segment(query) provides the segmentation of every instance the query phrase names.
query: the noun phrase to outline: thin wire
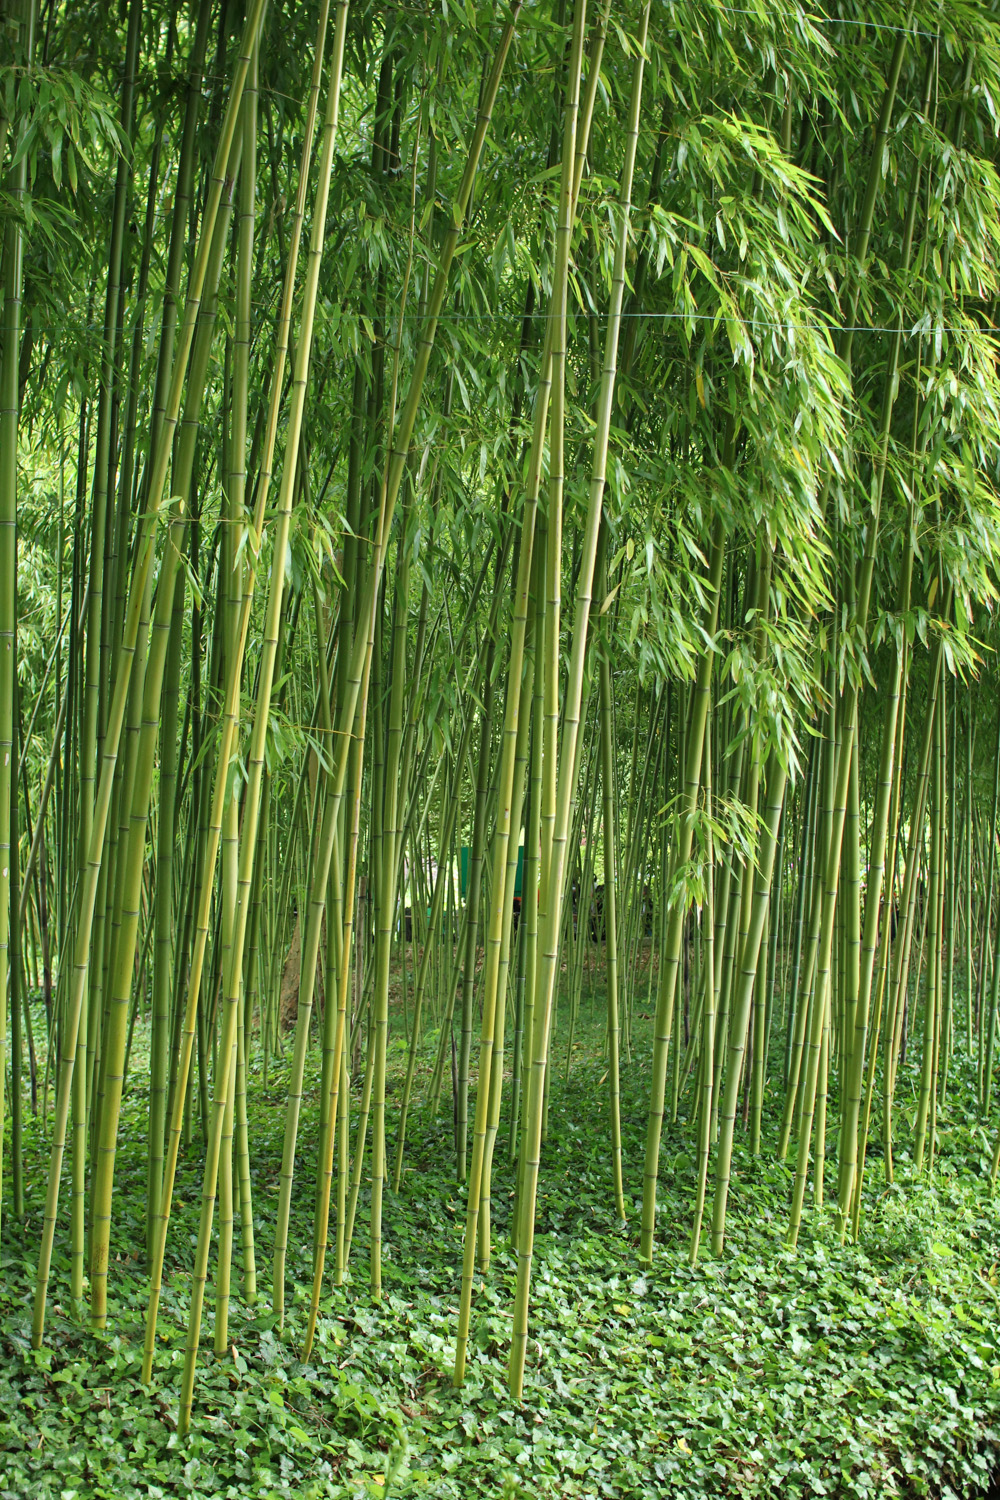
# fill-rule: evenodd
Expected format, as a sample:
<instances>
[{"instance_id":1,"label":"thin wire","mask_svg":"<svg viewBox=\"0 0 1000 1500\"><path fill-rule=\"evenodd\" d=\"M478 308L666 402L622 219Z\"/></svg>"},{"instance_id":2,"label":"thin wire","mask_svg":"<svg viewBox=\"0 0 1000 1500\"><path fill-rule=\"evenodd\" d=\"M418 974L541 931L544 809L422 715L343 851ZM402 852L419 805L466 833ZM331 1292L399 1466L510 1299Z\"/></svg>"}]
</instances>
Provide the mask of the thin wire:
<instances>
[{"instance_id":1,"label":"thin wire","mask_svg":"<svg viewBox=\"0 0 1000 1500\"><path fill-rule=\"evenodd\" d=\"M784 322L747 317L739 319L741 326L750 331L760 328L765 329L805 332L900 334L904 337L912 338L941 333L958 334L997 333L996 325L991 324L986 328L971 328L965 325L913 325L901 328L895 325L842 325L831 323ZM722 322L726 316L713 313L660 312L624 312L619 315L621 319L637 319L647 321L705 321ZM523 320L523 313L442 313L438 321L512 321L520 324ZM600 318L609 315L604 311L598 311L594 315ZM592 316L588 310L582 316Z\"/></svg>"},{"instance_id":2,"label":"thin wire","mask_svg":"<svg viewBox=\"0 0 1000 1500\"><path fill-rule=\"evenodd\" d=\"M789 20L804 19L816 25L865 27L887 32L932 38L938 38L941 32L896 25L869 19L862 20L843 17L823 17L809 14L788 11L775 14L774 19ZM762 19L760 12L750 8L743 8L726 5L720 5L715 8L734 15L749 15Z\"/></svg>"},{"instance_id":3,"label":"thin wire","mask_svg":"<svg viewBox=\"0 0 1000 1500\"><path fill-rule=\"evenodd\" d=\"M908 339L946 334L959 335L996 334L1000 329L992 323L986 326L915 324L901 328L895 325L842 325L834 323L814 323L759 319L748 316L739 320L742 327L752 333L756 329L782 330L787 332L896 334ZM483 323L496 322L524 323L524 312L450 312L442 312L437 319L438 324L469 322ZM620 320L637 319L647 322L702 321L723 322L725 314L676 312L640 312L619 313ZM40 323L32 320L31 329L36 332L53 333L69 330L82 331L103 331L103 322L78 323L70 321L58 323ZM587 311L575 315L602 318L609 316L605 310ZM422 318L422 314L415 308L412 313L403 316L408 321ZM254 301L256 306L271 307L271 303Z\"/></svg>"}]
</instances>

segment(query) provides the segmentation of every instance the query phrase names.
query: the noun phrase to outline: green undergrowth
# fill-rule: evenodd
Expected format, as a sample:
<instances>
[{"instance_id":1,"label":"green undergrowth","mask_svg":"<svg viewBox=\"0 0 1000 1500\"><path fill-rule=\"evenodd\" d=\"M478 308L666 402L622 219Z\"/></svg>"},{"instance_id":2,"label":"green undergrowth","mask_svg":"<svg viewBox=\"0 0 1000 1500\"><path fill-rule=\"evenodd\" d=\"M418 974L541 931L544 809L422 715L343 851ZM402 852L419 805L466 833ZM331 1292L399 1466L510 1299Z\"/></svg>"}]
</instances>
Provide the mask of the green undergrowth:
<instances>
[{"instance_id":1,"label":"green undergrowth","mask_svg":"<svg viewBox=\"0 0 1000 1500\"><path fill-rule=\"evenodd\" d=\"M269 1265L283 1122L283 1073L252 1079L251 1127L260 1299L252 1310L234 1299L226 1358L211 1354L211 1285L191 1437L180 1441L174 1430L200 1182L193 1151L179 1178L153 1388L139 1383L146 1286L144 1264L145 1096L138 1085L126 1097L116 1189L109 1332L94 1337L69 1316L65 1192L44 1350L29 1350L30 1301L47 1155L41 1125L30 1125L26 1147L27 1217L4 1225L0 1301L0 1497L4 1500L164 1500L168 1497L442 1497L967 1496L983 1491L1000 1444L1000 1217L988 1194L990 1140L981 1126L949 1102L933 1179L914 1177L901 1139L896 1184L885 1190L879 1159L872 1158L861 1244L840 1247L830 1209L809 1210L796 1254L782 1247L792 1171L774 1160L775 1119L757 1161L738 1134L726 1256L688 1267L692 1160L683 1123L664 1132L657 1261L643 1273L635 1252L644 1137L647 1021L637 1021L636 1049L624 1075L623 1118L629 1224L619 1227L612 1212L599 1019L582 1024L568 1082L558 1042L540 1194L525 1403L514 1406L505 1385L515 1263L506 1241L512 1183L502 1123L494 1184L494 1259L477 1281L468 1380L458 1393L451 1381L465 1197L454 1181L449 1109L434 1121L415 1112L402 1191L386 1201L382 1303L368 1293L365 1206L360 1205L348 1286L327 1289L312 1363L299 1362L311 1257L312 1169L316 1142L315 1074L303 1121L289 1263L289 1314L282 1334L269 1313ZM968 1097L968 1081L953 1074L953 1098Z\"/></svg>"}]
</instances>

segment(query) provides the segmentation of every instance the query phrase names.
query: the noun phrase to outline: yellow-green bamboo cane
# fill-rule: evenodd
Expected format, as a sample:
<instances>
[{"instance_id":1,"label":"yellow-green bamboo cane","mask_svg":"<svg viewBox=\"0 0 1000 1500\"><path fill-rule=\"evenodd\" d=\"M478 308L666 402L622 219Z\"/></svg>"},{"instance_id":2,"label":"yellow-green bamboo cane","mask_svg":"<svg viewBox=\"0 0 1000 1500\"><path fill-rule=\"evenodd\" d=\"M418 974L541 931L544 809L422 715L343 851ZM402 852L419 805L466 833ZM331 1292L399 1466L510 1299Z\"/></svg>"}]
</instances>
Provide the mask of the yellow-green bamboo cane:
<instances>
[{"instance_id":1,"label":"yellow-green bamboo cane","mask_svg":"<svg viewBox=\"0 0 1000 1500\"><path fill-rule=\"evenodd\" d=\"M265 749L283 595L285 553L289 534L310 360L334 148L338 123L348 3L342 0L337 9L316 194L290 400L289 416L262 656L258 671L258 687L248 764L248 779L240 841L236 919L228 971L224 976L224 1008L219 1049L223 1061L231 1056L236 1040L243 963L264 768ZM230 1094L230 1068L224 1065L218 1073L206 1151L201 1208L180 1401L179 1430L186 1433L190 1420L220 1152Z\"/></svg>"},{"instance_id":2,"label":"yellow-green bamboo cane","mask_svg":"<svg viewBox=\"0 0 1000 1500\"><path fill-rule=\"evenodd\" d=\"M470 200L505 63L512 42L521 0L516 0L509 12L482 92L463 177L451 209L451 221L445 234L434 284L419 337L407 398L393 433L381 512L378 518L377 535L381 538L374 566L370 569L358 613L359 621L371 621L369 632L357 631L346 676L345 689L336 736L336 756L332 778L335 799L342 795L352 732L365 662L372 649L375 616L374 603L381 581L386 548L422 394L423 385L432 352L452 264Z\"/></svg>"},{"instance_id":3,"label":"yellow-green bamboo cane","mask_svg":"<svg viewBox=\"0 0 1000 1500\"><path fill-rule=\"evenodd\" d=\"M122 793L122 832L116 881L115 938L107 987L106 1013L100 1063L101 1091L97 1113L91 1212L91 1321L97 1329L106 1326L106 1294L113 1182L127 1034L127 1014L133 979L148 815L153 779L155 745L159 728L162 685L173 613L174 585L180 558L180 528L174 521L160 572L151 644L144 665L139 651L130 695L135 705L135 723L126 752L126 769ZM187 513L201 412L214 331L216 295L229 228L229 204L223 204L215 229L213 251L206 280L207 296L202 309L190 364L187 396L172 478L178 513ZM234 144L234 153L242 150L241 140Z\"/></svg>"},{"instance_id":4,"label":"yellow-green bamboo cane","mask_svg":"<svg viewBox=\"0 0 1000 1500\"><path fill-rule=\"evenodd\" d=\"M247 487L246 453L250 379L249 363L252 332L252 272L256 216L256 156L259 47L255 52L244 100L243 137L243 168L241 177L238 231L238 277L233 362L233 423L230 470L230 507L238 530L234 550L242 573L246 567L242 559L243 521ZM241 998L236 1057L235 1125L244 1297L250 1305L256 1300L256 1267L250 1169L246 1087L248 1019L246 995ZM238 649L238 627L232 631L234 650ZM233 607L234 627L240 610ZM255 878L259 888L260 870L255 868Z\"/></svg>"},{"instance_id":5,"label":"yellow-green bamboo cane","mask_svg":"<svg viewBox=\"0 0 1000 1500\"><path fill-rule=\"evenodd\" d=\"M375 1029L375 1067L373 1097L372 1186L370 1220L370 1287L377 1301L381 1296L381 1262L383 1194L386 1172L385 1110L391 944L397 897L402 835L399 780L403 730L403 714L409 579L406 528L407 515L405 506L401 518L397 565L395 614L392 639L392 662L383 821L383 856L377 914L375 990L373 1004L373 1022Z\"/></svg>"},{"instance_id":6,"label":"yellow-green bamboo cane","mask_svg":"<svg viewBox=\"0 0 1000 1500\"><path fill-rule=\"evenodd\" d=\"M708 819L705 853L705 899L702 918L704 936L703 975L704 996L701 1020L702 1038L699 1062L697 1120L698 1142L697 1180L695 1207L689 1253L690 1264L695 1265L698 1256L705 1204L712 1126L712 1103L714 1079L715 1004L714 923L715 877L714 842L711 822L712 806L712 725L710 713L706 725L704 748L703 791Z\"/></svg>"},{"instance_id":7,"label":"yellow-green bamboo cane","mask_svg":"<svg viewBox=\"0 0 1000 1500\"><path fill-rule=\"evenodd\" d=\"M739 979L733 1003L724 1095L720 1106L715 1198L713 1206L712 1251L717 1257L723 1252L727 1200L730 1180L733 1138L750 1013L754 989L759 980L757 969L762 935L769 910L774 861L787 777L787 762L776 748L771 752L766 779L766 805L754 878L752 910L741 954ZM762 1045L758 1037L754 1045Z\"/></svg>"},{"instance_id":8,"label":"yellow-green bamboo cane","mask_svg":"<svg viewBox=\"0 0 1000 1500\"><path fill-rule=\"evenodd\" d=\"M565 324L566 277L568 268L569 232L557 235L557 251L550 311L536 397L514 601L498 792L498 816L494 840L493 877L486 954L487 959L482 1010L479 1073L472 1162L468 1185L467 1210L454 1381L457 1387L463 1382L471 1308L471 1297L477 1242L496 1005L508 846L510 834L518 726L535 527L541 479L544 438L553 374L554 329L560 317L552 311L558 301L562 305L561 323ZM572 222L572 166L580 83L585 0L578 0L569 67L570 83L563 157L560 222L567 225Z\"/></svg>"},{"instance_id":9,"label":"yellow-green bamboo cane","mask_svg":"<svg viewBox=\"0 0 1000 1500\"><path fill-rule=\"evenodd\" d=\"M134 968L148 812L153 776L153 756L159 721L160 692L173 610L173 596L183 528L179 517L171 526L160 571L152 630L152 647L147 661L142 703L140 742L136 752L137 763L130 800L129 833L120 879L122 892L122 918L111 979L106 1042L102 1059L104 1088L94 1165L90 1271L91 1287L91 1318L94 1328L106 1327L111 1202L127 1034L127 1013Z\"/></svg>"},{"instance_id":10,"label":"yellow-green bamboo cane","mask_svg":"<svg viewBox=\"0 0 1000 1500\"><path fill-rule=\"evenodd\" d=\"M32 1333L33 1347L41 1347L61 1172L79 1032L91 955L91 934L103 860L104 840L115 777L115 770L145 592L152 563L157 519L164 492L174 431L177 424L188 364L213 248L215 224L225 191L232 192L232 182L226 180L249 63L263 17L266 0L251 0L208 189L199 245L192 270L164 418L149 483L146 515L140 530L122 642L101 759L101 770L86 863L80 885L71 988L62 1036L62 1050L49 1176L37 1273Z\"/></svg>"},{"instance_id":11,"label":"yellow-green bamboo cane","mask_svg":"<svg viewBox=\"0 0 1000 1500\"><path fill-rule=\"evenodd\" d=\"M326 783L323 822L320 839L320 857L311 882L308 916L303 943L295 1044L286 1115L272 1281L272 1306L281 1321L284 1308L284 1275L296 1145L308 1035L330 873L340 811L340 789L334 794ZM411 179L411 221L410 244L400 309L389 404L391 432L395 409L403 318L413 259L413 238L415 226L415 171ZM391 866L393 891L395 887L395 846L393 841L388 858L383 860L382 871ZM335 1041L330 1077L339 1087L340 1071ZM344 890L343 909L353 907L353 876ZM396 695L401 722L403 673L401 659ZM386 1025L388 1001L388 946L384 955ZM358 735L364 745L364 711ZM384 1124L384 1057L381 1100ZM347 855L352 866L356 857L356 848ZM398 773L398 737L395 742L397 758L394 774ZM324 1147L333 1139L332 1131L328 1131ZM387 946L391 936L391 924L385 936ZM358 796L361 789L359 778L357 785ZM376 1274L373 1260L373 1281ZM331 1108L329 1118L335 1118Z\"/></svg>"},{"instance_id":12,"label":"yellow-green bamboo cane","mask_svg":"<svg viewBox=\"0 0 1000 1500\"><path fill-rule=\"evenodd\" d=\"M933 1134L929 1127L932 1101L935 1097L937 1040L941 1014L940 955L940 907L944 825L942 759L945 717L945 684L942 680L940 691L941 701L934 720L930 798L930 841L927 888L927 929L929 950L927 961L924 1007L924 1027L914 1135L913 1158L914 1169L918 1172L923 1168L925 1149L930 1134L930 1155L933 1156Z\"/></svg>"},{"instance_id":13,"label":"yellow-green bamboo cane","mask_svg":"<svg viewBox=\"0 0 1000 1500\"><path fill-rule=\"evenodd\" d=\"M159 1212L153 1246L142 1377L146 1383L151 1379L162 1272L174 1181L181 1137L209 921L214 870L221 831L222 812L237 721L241 669L230 672L226 707L223 714L211 818L203 858L203 868L176 1078ZM324 0L321 10L306 115L306 127L279 320L267 427L251 535L254 563L246 569L237 654L240 662L244 653L271 478L289 341L297 264L305 206L329 12L329 0Z\"/></svg>"},{"instance_id":14,"label":"yellow-green bamboo cane","mask_svg":"<svg viewBox=\"0 0 1000 1500\"><path fill-rule=\"evenodd\" d=\"M646 40L650 8L645 6L639 26L619 205L620 217L600 395L598 402L588 507L578 578L570 662L563 708L558 785L554 763L548 767L548 787L543 786L543 817L547 806L553 810L550 869L542 871L543 943L533 1026L531 1064L527 1079L522 1175L518 1205L517 1256L518 1267L509 1373L511 1393L519 1400L523 1388L535 1212L549 1034L558 976L558 950L568 834L577 770L577 747L594 574L602 513L617 364L634 164L641 106ZM548 592L544 667L545 717L551 725L553 680L558 718L558 684L559 594L565 358L565 301L553 310L553 410L550 455ZM567 95L564 157L570 157L575 142L579 58L575 37ZM568 259L573 213L572 195L564 183L556 264L563 246ZM583 27L583 3L578 6L577 26ZM551 754L555 756L555 728L550 733Z\"/></svg>"},{"instance_id":15,"label":"yellow-green bamboo cane","mask_svg":"<svg viewBox=\"0 0 1000 1500\"><path fill-rule=\"evenodd\" d=\"M6 1077L11 866L11 810L11 787L17 785L13 768L13 756L16 691L17 467L18 450L20 333L23 274L23 228L16 208L27 187L27 161L23 158L12 174L11 195L15 209L8 222L4 239L3 270L3 352L0 361L0 1066ZM30 67L34 40L35 0L27 0L17 20L19 58ZM0 1088L0 1140L3 1135L6 1090ZM0 1162L0 1204L2 1208L2 1166Z\"/></svg>"},{"instance_id":16,"label":"yellow-green bamboo cane","mask_svg":"<svg viewBox=\"0 0 1000 1500\"><path fill-rule=\"evenodd\" d=\"M513 923L513 907L519 851L518 834L522 821L529 742L530 716L533 688L532 622L529 618L526 634L526 657L518 715L511 811L509 826L514 838L508 836L503 887L503 904L500 945L496 983L495 1028L489 1079L489 1098L480 1182L480 1210L478 1224L478 1263L481 1271L488 1270L490 1259L491 1217L491 1177L493 1153L500 1115L503 1079L504 1039L510 942Z\"/></svg>"},{"instance_id":17,"label":"yellow-green bamboo cane","mask_svg":"<svg viewBox=\"0 0 1000 1500\"><path fill-rule=\"evenodd\" d=\"M605 643L599 658L599 682L601 731L601 762L605 892L603 913L606 960L609 1104L611 1120L612 1159L612 1185L617 1216L622 1223L626 1218L623 1184L620 1094L620 1018L618 972L618 898L615 796L615 768L613 742L613 706L609 647Z\"/></svg>"},{"instance_id":18,"label":"yellow-green bamboo cane","mask_svg":"<svg viewBox=\"0 0 1000 1500\"><path fill-rule=\"evenodd\" d=\"M895 759L904 662L904 644L898 641L891 686L887 694L867 878L859 992L850 1055L845 1074L843 1114L841 1128L838 1209L843 1237L853 1196L859 1155L858 1127L876 949L878 945L888 830L896 768ZM911 507L900 591L901 614L908 612L913 562L912 515ZM888 932L881 938L888 954Z\"/></svg>"},{"instance_id":19,"label":"yellow-green bamboo cane","mask_svg":"<svg viewBox=\"0 0 1000 1500\"><path fill-rule=\"evenodd\" d=\"M671 1019L680 963L683 926L686 910L679 900L669 913L662 957L654 1029L653 1071L645 1157L640 1258L645 1265L652 1262L655 1225L659 1148L662 1129ZM686 748L684 788L678 816L678 831L670 863L667 888L672 887L674 874L689 860L693 841L693 820L700 792L704 738L709 704L714 648L708 645L700 658L693 693ZM717 626L725 542L723 519L716 518L709 563L703 624L707 640L713 639Z\"/></svg>"},{"instance_id":20,"label":"yellow-green bamboo cane","mask_svg":"<svg viewBox=\"0 0 1000 1500\"><path fill-rule=\"evenodd\" d=\"M331 1078L333 1087L328 1112L331 1122L337 1118L339 1108L343 1107L344 1165L340 1188L346 1191L348 1137L346 1064L347 1006L354 921L354 907L362 786L362 764L368 696L368 680L373 659L370 653L365 664L356 724L355 771L348 810L349 820L346 876L344 886L344 926L337 990L337 1017ZM324 1157L320 1165L314 1244L314 1272L308 1320L302 1355L304 1363L310 1359L318 1316L328 1239L329 1212L335 1132L331 1127L324 1142ZM343 1275L350 1246L361 1168L374 1071L375 1033L370 1031L350 1204L344 1208L343 1227L338 1203L337 1248L338 1280ZM328 814L333 805L333 798L328 798Z\"/></svg>"},{"instance_id":21,"label":"yellow-green bamboo cane","mask_svg":"<svg viewBox=\"0 0 1000 1500\"><path fill-rule=\"evenodd\" d=\"M406 403L392 434L388 466L376 528L377 543L358 614L359 625L346 675L330 789L311 900L314 909L323 907L333 841L332 836L344 788L359 704L363 723L374 641L376 606L390 528L406 463L425 378L461 227L464 221L520 7L517 0L503 29L482 93L461 184L452 207L452 222L445 237L427 313L423 323ZM331 1158L320 1165L321 1194L326 1183L325 1201L318 1204L316 1234L317 1251L312 1298L305 1347L307 1359L314 1335L326 1252L334 1130L327 1132L326 1148ZM346 932L342 948L341 989L345 992L352 947ZM352 907L354 891L350 873L344 887L344 912ZM331 1077L339 1080L342 1065L335 1051Z\"/></svg>"}]
</instances>

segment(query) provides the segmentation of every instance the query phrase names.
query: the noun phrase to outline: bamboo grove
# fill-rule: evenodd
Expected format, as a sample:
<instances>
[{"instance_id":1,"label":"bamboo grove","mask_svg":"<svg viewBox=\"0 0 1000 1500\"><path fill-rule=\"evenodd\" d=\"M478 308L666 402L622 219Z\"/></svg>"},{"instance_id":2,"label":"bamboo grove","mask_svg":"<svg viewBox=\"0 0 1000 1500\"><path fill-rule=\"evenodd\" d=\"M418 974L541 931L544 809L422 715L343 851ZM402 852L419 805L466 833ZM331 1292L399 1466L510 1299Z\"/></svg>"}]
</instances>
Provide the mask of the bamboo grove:
<instances>
[{"instance_id":1,"label":"bamboo grove","mask_svg":"<svg viewBox=\"0 0 1000 1500\"><path fill-rule=\"evenodd\" d=\"M1000 986L998 632L1000 405L995 318L1000 299L1000 27L992 5L957 0L823 8L699 0L371 7L356 0L188 0L180 5L3 0L0 123L0 971L4 976L4 1221L43 1201L33 1322L37 1348L56 1293L97 1331L115 1324L116 1166L124 1090L148 1098L146 1366L152 1380L162 1290L183 1255L191 1277L179 1427L190 1425L203 1332L225 1354L231 1298L286 1314L293 1201L314 1204L305 1357L330 1282L380 1296L384 1244L418 1112L444 1117L465 1217L455 1234L455 1382L461 1384L494 1229L493 1193L515 1193L509 1388L522 1396L531 1322L532 1254L552 1070L572 1068L579 1010L598 982L606 1009L606 1069L592 1108L607 1124L607 1193L645 1265L656 1257L658 1180L668 1169L690 1175L691 1257L721 1255L739 1196L733 1149L773 1150L791 1165L786 1243L827 1203L840 1238L863 1236L865 1198L891 1182L901 1153L930 1175L950 1093L970 1089L1000 1155L994 1083ZM254 1213L247 1093L281 1078L286 1132L275 1205ZM623 1154L619 1094L623 1069L640 1071L649 1100L644 1161ZM202 1184L196 1245L171 1240L178 1161L197 1161ZM25 1184L22 1145L27 1111L42 1117L51 1154L47 1184ZM680 1121L691 1152L671 1168L660 1141ZM307 1096L318 1099L318 1134L303 1133Z\"/></svg>"}]
</instances>

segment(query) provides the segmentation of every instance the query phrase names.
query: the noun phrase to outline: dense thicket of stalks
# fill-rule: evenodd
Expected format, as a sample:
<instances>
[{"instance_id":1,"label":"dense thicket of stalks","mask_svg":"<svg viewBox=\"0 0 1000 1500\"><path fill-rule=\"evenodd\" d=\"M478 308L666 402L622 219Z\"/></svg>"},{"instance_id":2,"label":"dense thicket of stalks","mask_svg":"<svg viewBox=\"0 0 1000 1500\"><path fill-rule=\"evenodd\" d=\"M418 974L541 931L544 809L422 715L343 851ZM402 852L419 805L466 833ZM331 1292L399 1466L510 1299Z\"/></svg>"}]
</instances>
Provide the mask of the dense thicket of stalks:
<instances>
[{"instance_id":1,"label":"dense thicket of stalks","mask_svg":"<svg viewBox=\"0 0 1000 1500\"><path fill-rule=\"evenodd\" d=\"M283 1320L294 1198L315 1201L308 1353L327 1276L341 1283L363 1239L375 1297L413 1112L451 1110L466 1229L455 1245L457 1383L463 1379L478 1276L490 1272L493 1171L514 1173L511 1390L520 1397L529 1332L532 1253L551 1068L572 1065L578 1009L596 970L607 1000L607 1071L592 1108L607 1120L609 1200L653 1261L663 1125L681 1120L691 1139L692 1253L723 1254L739 1132L759 1154L778 1115L777 1153L794 1164L786 1239L829 1197L841 1236L864 1234L864 1196L891 1179L899 1152L930 1174L950 1090L971 1089L985 1121L993 1104L1000 974L996 624L1000 402L994 319L1000 299L1000 29L992 6L940 0L819 10L697 0L378 9L344 0L193 0L181 5L0 2L0 1037L6 1069L2 1215L24 1213L23 1112L42 1112L51 1147L32 1327L43 1343L53 1269L67 1252L71 1305L97 1329L113 1323L116 1154L124 1090L148 1091L146 1379L151 1374L179 1156L198 1160L202 1187L179 1422L190 1424L207 1287L214 1285L214 1348L225 1353L230 1299L267 1299ZM255 1240L247 1091L279 1059L288 1090L273 1242ZM621 1069L639 1069L650 1094L645 1162L622 1162ZM303 1095L317 1088L318 1146L299 1141ZM402 1086L386 1089L396 1048Z\"/></svg>"}]
</instances>

